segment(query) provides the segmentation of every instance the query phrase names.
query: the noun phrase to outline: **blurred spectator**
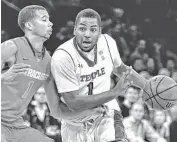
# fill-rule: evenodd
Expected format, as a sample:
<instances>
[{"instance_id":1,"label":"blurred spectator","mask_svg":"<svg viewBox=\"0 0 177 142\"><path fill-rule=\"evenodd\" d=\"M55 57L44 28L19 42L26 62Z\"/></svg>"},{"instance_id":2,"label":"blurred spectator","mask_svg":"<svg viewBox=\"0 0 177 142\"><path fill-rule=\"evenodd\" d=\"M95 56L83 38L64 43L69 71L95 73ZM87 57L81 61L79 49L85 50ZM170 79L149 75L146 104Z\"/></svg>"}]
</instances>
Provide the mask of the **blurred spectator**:
<instances>
[{"instance_id":1,"label":"blurred spectator","mask_svg":"<svg viewBox=\"0 0 177 142\"><path fill-rule=\"evenodd\" d=\"M164 111L156 110L154 112L154 116L152 122L152 124L154 128L163 138L168 139L169 135L169 122L167 120L167 115Z\"/></svg>"},{"instance_id":2,"label":"blurred spectator","mask_svg":"<svg viewBox=\"0 0 177 142\"><path fill-rule=\"evenodd\" d=\"M46 121L46 116L50 115L49 114L49 110L48 107L46 103L46 98L45 91L43 87L41 87L36 93L34 97L34 99L31 103L32 106L30 114L31 127L32 127L41 131L42 132L44 132L47 122Z\"/></svg>"},{"instance_id":3,"label":"blurred spectator","mask_svg":"<svg viewBox=\"0 0 177 142\"><path fill-rule=\"evenodd\" d=\"M125 117L129 116L129 111L132 105L133 104L139 100L140 96L140 91L141 89L135 86L131 85L132 86L129 86L125 93L125 98L122 104L121 106L120 104L120 108L122 112L122 116Z\"/></svg>"},{"instance_id":4,"label":"blurred spectator","mask_svg":"<svg viewBox=\"0 0 177 142\"><path fill-rule=\"evenodd\" d=\"M131 54L130 59L132 62L137 59L141 59L145 62L147 62L148 56L149 55L145 52L146 46L146 41L142 39L140 40L139 40L135 49L133 53Z\"/></svg>"},{"instance_id":5,"label":"blurred spectator","mask_svg":"<svg viewBox=\"0 0 177 142\"><path fill-rule=\"evenodd\" d=\"M121 59L125 62L127 61L130 53L129 48L126 41L125 42L125 38L123 36L123 29L121 25L122 24L117 24L113 26L113 27L109 29L107 33L112 37L115 39L119 52L121 56Z\"/></svg>"},{"instance_id":6,"label":"blurred spectator","mask_svg":"<svg viewBox=\"0 0 177 142\"><path fill-rule=\"evenodd\" d=\"M148 71L141 71L139 74L143 77L147 79L150 79L152 77Z\"/></svg>"},{"instance_id":7,"label":"blurred spectator","mask_svg":"<svg viewBox=\"0 0 177 142\"><path fill-rule=\"evenodd\" d=\"M172 76L171 76L173 80L177 82L177 71L173 71L175 72L172 72Z\"/></svg>"},{"instance_id":8,"label":"blurred spectator","mask_svg":"<svg viewBox=\"0 0 177 142\"><path fill-rule=\"evenodd\" d=\"M150 142L166 142L165 139L164 139L158 135L158 134L153 128L147 120L143 119L144 113L144 105L141 103L137 103L133 104L131 109L130 112L130 116L125 118L124 118L123 122L127 136L130 142L145 142L145 138Z\"/></svg>"},{"instance_id":9,"label":"blurred spectator","mask_svg":"<svg viewBox=\"0 0 177 142\"><path fill-rule=\"evenodd\" d=\"M170 109L170 111L172 118L172 123L170 125L170 133L169 142L176 142L177 138L177 132L176 134L177 130L177 105L176 105Z\"/></svg>"},{"instance_id":10,"label":"blurred spectator","mask_svg":"<svg viewBox=\"0 0 177 142\"><path fill-rule=\"evenodd\" d=\"M134 24L135 25L131 25L128 29L127 33L125 33L125 39L128 44L130 51L130 53L134 52L135 49L139 40L142 38L143 38L142 32L140 30L139 26Z\"/></svg>"},{"instance_id":11,"label":"blurred spectator","mask_svg":"<svg viewBox=\"0 0 177 142\"><path fill-rule=\"evenodd\" d=\"M158 75L161 75L170 76L170 73L168 69L166 68L161 68L158 73Z\"/></svg>"},{"instance_id":12,"label":"blurred spectator","mask_svg":"<svg viewBox=\"0 0 177 142\"><path fill-rule=\"evenodd\" d=\"M146 41L144 40L139 40L136 49L135 47L135 51L131 54L129 61L130 59L130 63L134 65L135 70L137 70L139 72L147 69L147 66L151 72L152 69L153 71L154 69L154 63L152 59L148 58L148 54L145 52L146 46Z\"/></svg>"},{"instance_id":13,"label":"blurred spectator","mask_svg":"<svg viewBox=\"0 0 177 142\"><path fill-rule=\"evenodd\" d=\"M67 21L66 25L63 27L59 28L58 32L56 34L57 39L59 40L61 44L68 40L72 38L73 36L74 22L72 20L68 20L70 21Z\"/></svg>"},{"instance_id":14,"label":"blurred spectator","mask_svg":"<svg viewBox=\"0 0 177 142\"><path fill-rule=\"evenodd\" d=\"M172 59L168 59L167 62L166 67L170 72L170 76L172 73L176 68L176 65L174 60Z\"/></svg>"},{"instance_id":15,"label":"blurred spectator","mask_svg":"<svg viewBox=\"0 0 177 142\"><path fill-rule=\"evenodd\" d=\"M1 32L1 43L9 39L9 34L7 33L8 32L2 29Z\"/></svg>"}]
</instances>

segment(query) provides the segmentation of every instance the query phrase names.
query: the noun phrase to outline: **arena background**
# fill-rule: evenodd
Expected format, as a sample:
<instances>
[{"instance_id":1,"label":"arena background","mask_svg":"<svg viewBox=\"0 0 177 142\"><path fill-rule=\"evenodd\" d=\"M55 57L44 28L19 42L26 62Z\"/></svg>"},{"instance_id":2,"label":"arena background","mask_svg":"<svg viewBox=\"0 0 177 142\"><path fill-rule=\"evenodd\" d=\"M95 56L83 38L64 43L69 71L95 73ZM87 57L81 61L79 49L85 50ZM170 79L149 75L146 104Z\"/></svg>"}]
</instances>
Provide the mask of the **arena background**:
<instances>
[{"instance_id":1,"label":"arena background","mask_svg":"<svg viewBox=\"0 0 177 142\"><path fill-rule=\"evenodd\" d=\"M19 10L25 6L33 4L43 5L49 12L51 16L51 20L54 24L53 29L53 33L50 39L45 44L48 51L52 54L58 46L73 36L72 32L75 18L77 13L84 8L92 8L99 12L102 18L102 23L103 33L106 33L110 35L116 40L122 59L126 64L131 65L142 75L147 78L151 77L158 74L163 74L171 77L177 82L177 0L1 0L1 42L19 36L24 36L17 24L17 18ZM60 121L56 120L51 116L45 101L45 93L43 89L41 89L32 100L26 112L24 112L24 119L26 120L27 124L43 132L54 139L58 142L61 142L60 131ZM153 114L149 113L147 119L153 125L152 120ZM170 128L171 119L170 114L166 114L168 122ZM142 46L145 48L141 55L137 49ZM120 97L118 100L120 104L124 101L124 97ZM168 141L170 134L165 137ZM36 107L41 108L37 111Z\"/></svg>"}]
</instances>

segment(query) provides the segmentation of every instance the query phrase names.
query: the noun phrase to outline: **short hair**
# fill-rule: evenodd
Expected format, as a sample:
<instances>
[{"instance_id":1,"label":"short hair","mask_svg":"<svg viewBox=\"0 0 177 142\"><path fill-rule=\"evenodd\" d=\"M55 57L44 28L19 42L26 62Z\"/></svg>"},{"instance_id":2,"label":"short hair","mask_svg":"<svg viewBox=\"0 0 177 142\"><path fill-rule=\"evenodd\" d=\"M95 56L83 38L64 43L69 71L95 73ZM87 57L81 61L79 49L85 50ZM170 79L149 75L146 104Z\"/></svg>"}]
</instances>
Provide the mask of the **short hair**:
<instances>
[{"instance_id":1,"label":"short hair","mask_svg":"<svg viewBox=\"0 0 177 142\"><path fill-rule=\"evenodd\" d=\"M29 5L31 6L27 6L20 10L19 14L18 15L18 24L20 28L24 31L25 25L25 23L33 19L36 15L36 11L41 10L46 10L43 6L35 5Z\"/></svg>"},{"instance_id":2,"label":"short hair","mask_svg":"<svg viewBox=\"0 0 177 142\"><path fill-rule=\"evenodd\" d=\"M76 26L77 24L81 17L82 19L83 17L86 18L96 18L100 27L101 27L101 18L99 14L94 10L89 8L85 9L79 12L76 17L75 24Z\"/></svg>"},{"instance_id":3,"label":"short hair","mask_svg":"<svg viewBox=\"0 0 177 142\"><path fill-rule=\"evenodd\" d=\"M129 88L133 88L133 89L137 90L138 94L139 92L140 94L141 88L137 86L132 84L133 85L128 86L127 90L126 88L126 93Z\"/></svg>"},{"instance_id":4,"label":"short hair","mask_svg":"<svg viewBox=\"0 0 177 142\"><path fill-rule=\"evenodd\" d=\"M144 106L144 102L134 102L136 103L132 104L132 106L130 110L132 110L136 104L137 105L142 106L143 110L145 110Z\"/></svg>"}]
</instances>

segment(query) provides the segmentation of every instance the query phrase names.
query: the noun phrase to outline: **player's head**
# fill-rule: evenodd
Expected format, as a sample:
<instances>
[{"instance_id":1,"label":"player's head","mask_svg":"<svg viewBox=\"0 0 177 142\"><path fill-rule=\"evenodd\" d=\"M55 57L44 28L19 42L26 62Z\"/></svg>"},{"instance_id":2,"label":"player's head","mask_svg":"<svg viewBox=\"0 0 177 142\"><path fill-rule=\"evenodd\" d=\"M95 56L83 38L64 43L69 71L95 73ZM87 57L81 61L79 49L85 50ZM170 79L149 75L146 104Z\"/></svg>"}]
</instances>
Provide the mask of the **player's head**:
<instances>
[{"instance_id":1,"label":"player's head","mask_svg":"<svg viewBox=\"0 0 177 142\"><path fill-rule=\"evenodd\" d=\"M139 103L134 103L131 108L130 110L130 114L135 120L139 121L143 119L144 113L144 107L143 103L137 102Z\"/></svg>"},{"instance_id":2,"label":"player's head","mask_svg":"<svg viewBox=\"0 0 177 142\"><path fill-rule=\"evenodd\" d=\"M128 87L126 91L125 98L128 102L133 103L137 102L140 96L139 94L141 89L139 87L132 85Z\"/></svg>"},{"instance_id":3,"label":"player's head","mask_svg":"<svg viewBox=\"0 0 177 142\"><path fill-rule=\"evenodd\" d=\"M25 32L25 35L27 32L33 35L41 37L45 39L48 39L52 33L52 28L53 24L51 23L49 19L49 15L47 11L44 7L37 5L30 5L25 7L19 12L18 19L18 23L19 27Z\"/></svg>"},{"instance_id":4,"label":"player's head","mask_svg":"<svg viewBox=\"0 0 177 142\"><path fill-rule=\"evenodd\" d=\"M76 41L78 45L84 52L88 52L92 50L95 46L97 43L99 37L101 33L101 18L99 14L95 11L92 9L85 9L83 10L77 14L75 22L74 34L76 38Z\"/></svg>"}]
</instances>

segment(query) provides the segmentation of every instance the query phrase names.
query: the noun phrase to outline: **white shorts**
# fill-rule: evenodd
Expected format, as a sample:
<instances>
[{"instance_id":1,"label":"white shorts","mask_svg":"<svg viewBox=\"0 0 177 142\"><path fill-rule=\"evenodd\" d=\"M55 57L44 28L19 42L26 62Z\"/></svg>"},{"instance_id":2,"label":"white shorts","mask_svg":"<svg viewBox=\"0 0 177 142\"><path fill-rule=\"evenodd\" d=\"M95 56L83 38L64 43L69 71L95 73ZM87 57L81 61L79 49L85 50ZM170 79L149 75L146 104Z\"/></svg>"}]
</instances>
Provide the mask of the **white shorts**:
<instances>
[{"instance_id":1,"label":"white shorts","mask_svg":"<svg viewBox=\"0 0 177 142\"><path fill-rule=\"evenodd\" d=\"M115 110L114 109L111 113L105 115L100 118L96 119L94 122L80 123L75 124L62 121L61 130L62 142L110 142L128 142L125 131L124 132L124 127L122 123L122 117L121 113Z\"/></svg>"}]
</instances>

